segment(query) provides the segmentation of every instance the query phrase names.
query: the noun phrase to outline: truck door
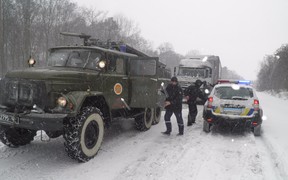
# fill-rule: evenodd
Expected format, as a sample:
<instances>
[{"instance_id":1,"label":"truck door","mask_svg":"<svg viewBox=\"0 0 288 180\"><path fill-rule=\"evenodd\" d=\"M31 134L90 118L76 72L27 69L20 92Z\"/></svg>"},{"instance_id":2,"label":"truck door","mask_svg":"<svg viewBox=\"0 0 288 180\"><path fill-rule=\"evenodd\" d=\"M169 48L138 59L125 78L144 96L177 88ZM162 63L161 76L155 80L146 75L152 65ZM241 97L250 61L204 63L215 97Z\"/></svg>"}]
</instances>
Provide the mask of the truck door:
<instances>
[{"instance_id":1,"label":"truck door","mask_svg":"<svg viewBox=\"0 0 288 180\"><path fill-rule=\"evenodd\" d=\"M117 55L109 54L108 57L108 62L107 69L106 73L102 74L102 85L106 100L108 103L111 109L119 109L126 108L124 103L122 102L125 101L126 103L129 101L128 92L129 92L128 87L128 77L126 69L126 67L128 59L127 57Z\"/></svg>"},{"instance_id":2,"label":"truck door","mask_svg":"<svg viewBox=\"0 0 288 180\"><path fill-rule=\"evenodd\" d=\"M157 85L158 81L157 72L158 58L156 57L138 57L136 58L130 58L129 65L129 79L130 89L129 87L130 93L130 101L129 103L130 107L138 108L149 107L153 108L157 106L157 94L158 90Z\"/></svg>"}]
</instances>

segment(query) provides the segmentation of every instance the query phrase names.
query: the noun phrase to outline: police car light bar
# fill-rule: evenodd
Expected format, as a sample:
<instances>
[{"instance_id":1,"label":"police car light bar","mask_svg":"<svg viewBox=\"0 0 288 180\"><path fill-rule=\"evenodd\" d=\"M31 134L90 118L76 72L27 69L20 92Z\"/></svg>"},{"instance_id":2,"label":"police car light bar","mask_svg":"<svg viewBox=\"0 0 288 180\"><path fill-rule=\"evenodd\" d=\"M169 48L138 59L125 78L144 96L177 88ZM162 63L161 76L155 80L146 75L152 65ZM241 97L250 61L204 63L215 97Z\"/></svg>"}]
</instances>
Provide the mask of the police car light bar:
<instances>
[{"instance_id":1,"label":"police car light bar","mask_svg":"<svg viewBox=\"0 0 288 180\"><path fill-rule=\"evenodd\" d=\"M218 79L218 84L226 84L224 83L228 84L226 83L231 84L238 84L251 85L251 81L247 80L226 80L220 79L219 81Z\"/></svg>"},{"instance_id":2,"label":"police car light bar","mask_svg":"<svg viewBox=\"0 0 288 180\"><path fill-rule=\"evenodd\" d=\"M232 80L228 80L220 79L219 81L218 79L218 84L225 84L238 83L238 81Z\"/></svg>"},{"instance_id":3,"label":"police car light bar","mask_svg":"<svg viewBox=\"0 0 288 180\"><path fill-rule=\"evenodd\" d=\"M238 84L242 84L249 85L251 84L251 81L247 80L240 80L239 79Z\"/></svg>"}]
</instances>

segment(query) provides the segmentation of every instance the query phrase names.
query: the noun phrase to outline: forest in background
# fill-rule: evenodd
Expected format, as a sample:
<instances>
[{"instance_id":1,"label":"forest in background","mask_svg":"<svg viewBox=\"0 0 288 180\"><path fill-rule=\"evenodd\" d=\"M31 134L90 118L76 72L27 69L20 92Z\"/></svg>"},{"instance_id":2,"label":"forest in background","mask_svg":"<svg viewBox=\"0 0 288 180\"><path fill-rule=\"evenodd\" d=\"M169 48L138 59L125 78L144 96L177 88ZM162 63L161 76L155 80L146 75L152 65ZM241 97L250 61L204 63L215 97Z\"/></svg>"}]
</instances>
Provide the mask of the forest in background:
<instances>
[{"instance_id":1,"label":"forest in background","mask_svg":"<svg viewBox=\"0 0 288 180\"><path fill-rule=\"evenodd\" d=\"M135 22L125 17L120 15L113 17L107 17L108 12L80 7L75 3L68 0L0 0L0 77L3 77L7 71L24 68L28 67L27 60L31 57L37 60L37 66L42 66L46 64L45 60L47 56L47 50L52 47L61 45L82 44L82 39L67 37L60 35L60 32L71 32L88 34L102 41L122 41L151 56L156 56L171 69L179 64L180 59L194 55L198 55L201 53L196 50L190 50L185 56L175 52L172 44L168 42L164 42L158 47L154 48L153 43L147 40L141 35L141 31ZM222 78L231 79L237 79L242 78L237 73L224 66L222 73Z\"/></svg>"},{"instance_id":2,"label":"forest in background","mask_svg":"<svg viewBox=\"0 0 288 180\"><path fill-rule=\"evenodd\" d=\"M258 90L263 91L274 91L278 92L283 91L288 91L288 44L284 45L283 45L278 49L277 49L273 55L269 55L265 56L262 62L261 61L260 69L257 76L257 86Z\"/></svg>"}]
</instances>

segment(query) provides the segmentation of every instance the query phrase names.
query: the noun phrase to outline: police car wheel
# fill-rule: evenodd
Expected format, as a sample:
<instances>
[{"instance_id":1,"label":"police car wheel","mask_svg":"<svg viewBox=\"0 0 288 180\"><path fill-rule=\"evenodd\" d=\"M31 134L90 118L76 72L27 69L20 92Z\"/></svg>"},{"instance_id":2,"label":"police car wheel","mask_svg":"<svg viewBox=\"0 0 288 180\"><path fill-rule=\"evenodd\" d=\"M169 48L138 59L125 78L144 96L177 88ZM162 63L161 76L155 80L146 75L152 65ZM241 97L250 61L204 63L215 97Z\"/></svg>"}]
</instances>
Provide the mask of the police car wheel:
<instances>
[{"instance_id":1,"label":"police car wheel","mask_svg":"<svg viewBox=\"0 0 288 180\"><path fill-rule=\"evenodd\" d=\"M13 148L21 146L28 144L32 141L33 141L35 136L36 136L36 131L34 130L25 129L21 128L16 128L4 126L0 126L0 139L2 143L10 147L14 147Z\"/></svg>"},{"instance_id":2,"label":"police car wheel","mask_svg":"<svg viewBox=\"0 0 288 180\"><path fill-rule=\"evenodd\" d=\"M261 125L262 124L258 125L252 129L252 130L254 134L254 136L260 136L261 134Z\"/></svg>"},{"instance_id":3,"label":"police car wheel","mask_svg":"<svg viewBox=\"0 0 288 180\"><path fill-rule=\"evenodd\" d=\"M66 152L68 153L68 156L81 162L86 162L95 157L95 156L100 148L101 144L103 140L104 132L104 126L102 114L98 108L92 107L84 107L78 114L75 118L72 118L64 124L64 138L66 141L64 144Z\"/></svg>"},{"instance_id":4,"label":"police car wheel","mask_svg":"<svg viewBox=\"0 0 288 180\"><path fill-rule=\"evenodd\" d=\"M211 126L207 121L203 120L203 131L208 133L209 131L210 133L210 128Z\"/></svg>"},{"instance_id":5,"label":"police car wheel","mask_svg":"<svg viewBox=\"0 0 288 180\"><path fill-rule=\"evenodd\" d=\"M152 125L153 120L154 116L154 109L152 108L146 108L142 111L144 111L140 116L139 114L136 118L135 116L135 125L137 130L143 131L147 131Z\"/></svg>"},{"instance_id":6,"label":"police car wheel","mask_svg":"<svg viewBox=\"0 0 288 180\"><path fill-rule=\"evenodd\" d=\"M155 125L159 123L161 118L161 112L162 112L160 107L158 107L154 109L154 119L152 123L152 125Z\"/></svg>"}]
</instances>

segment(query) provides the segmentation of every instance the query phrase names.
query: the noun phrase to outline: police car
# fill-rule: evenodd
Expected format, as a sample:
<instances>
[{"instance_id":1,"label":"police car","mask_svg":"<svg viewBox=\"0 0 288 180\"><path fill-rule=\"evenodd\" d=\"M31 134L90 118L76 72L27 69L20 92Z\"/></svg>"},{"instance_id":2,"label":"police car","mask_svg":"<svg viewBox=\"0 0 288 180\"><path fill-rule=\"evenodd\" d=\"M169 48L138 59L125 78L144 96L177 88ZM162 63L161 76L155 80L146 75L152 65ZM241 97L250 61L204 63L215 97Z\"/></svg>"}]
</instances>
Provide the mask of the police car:
<instances>
[{"instance_id":1,"label":"police car","mask_svg":"<svg viewBox=\"0 0 288 180\"><path fill-rule=\"evenodd\" d=\"M203 112L203 117L204 121L203 125L203 129L205 132L209 132L212 125L217 125L221 126L224 125L228 125L232 128L240 126L243 127L251 128L251 129L255 136L260 136L261 131L262 117L263 112L260 106L259 101L256 95L254 88L250 85L250 81L239 81L219 80L217 85L215 85L210 94L207 100L204 105Z\"/></svg>"}]
</instances>

